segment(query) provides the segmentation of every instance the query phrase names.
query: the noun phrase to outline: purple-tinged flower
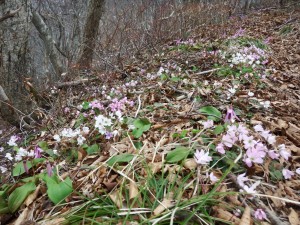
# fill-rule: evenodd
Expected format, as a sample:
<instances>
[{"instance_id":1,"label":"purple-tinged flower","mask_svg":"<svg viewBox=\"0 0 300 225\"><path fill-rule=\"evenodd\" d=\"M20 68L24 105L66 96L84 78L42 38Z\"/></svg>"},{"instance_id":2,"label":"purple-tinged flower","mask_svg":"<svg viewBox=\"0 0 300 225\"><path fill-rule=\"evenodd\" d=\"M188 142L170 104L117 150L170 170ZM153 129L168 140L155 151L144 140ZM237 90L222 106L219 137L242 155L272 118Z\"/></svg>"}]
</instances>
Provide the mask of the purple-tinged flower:
<instances>
[{"instance_id":1,"label":"purple-tinged flower","mask_svg":"<svg viewBox=\"0 0 300 225\"><path fill-rule=\"evenodd\" d=\"M5 158L9 159L11 162L13 159L13 158L11 154L12 153L6 153Z\"/></svg>"},{"instance_id":2,"label":"purple-tinged flower","mask_svg":"<svg viewBox=\"0 0 300 225\"><path fill-rule=\"evenodd\" d=\"M300 175L300 167L296 169L296 173L299 175Z\"/></svg>"},{"instance_id":3,"label":"purple-tinged flower","mask_svg":"<svg viewBox=\"0 0 300 225\"><path fill-rule=\"evenodd\" d=\"M103 110L104 109L103 105L97 100L92 101L89 105L92 109L98 108L96 109Z\"/></svg>"},{"instance_id":4,"label":"purple-tinged flower","mask_svg":"<svg viewBox=\"0 0 300 225\"><path fill-rule=\"evenodd\" d=\"M287 169L283 169L282 172L282 173L285 179L290 179L291 177L295 175L294 172Z\"/></svg>"},{"instance_id":5,"label":"purple-tinged flower","mask_svg":"<svg viewBox=\"0 0 300 225\"><path fill-rule=\"evenodd\" d=\"M86 139L86 138L81 135L80 134L77 138L77 143L78 145L82 145Z\"/></svg>"},{"instance_id":6,"label":"purple-tinged flower","mask_svg":"<svg viewBox=\"0 0 300 225\"><path fill-rule=\"evenodd\" d=\"M24 169L27 174L29 173L29 170L27 165L27 161L25 160L23 160L23 165Z\"/></svg>"},{"instance_id":7,"label":"purple-tinged flower","mask_svg":"<svg viewBox=\"0 0 300 225\"><path fill-rule=\"evenodd\" d=\"M113 133L109 132L106 132L105 135L105 139L109 139L108 140L112 138L114 136Z\"/></svg>"},{"instance_id":8,"label":"purple-tinged flower","mask_svg":"<svg viewBox=\"0 0 300 225\"><path fill-rule=\"evenodd\" d=\"M4 147L0 147L0 152L3 152L4 151Z\"/></svg>"},{"instance_id":9,"label":"purple-tinged flower","mask_svg":"<svg viewBox=\"0 0 300 225\"><path fill-rule=\"evenodd\" d=\"M225 152L224 145L221 143L219 143L216 147L217 152L219 152L221 154L225 154Z\"/></svg>"},{"instance_id":10,"label":"purple-tinged flower","mask_svg":"<svg viewBox=\"0 0 300 225\"><path fill-rule=\"evenodd\" d=\"M6 172L7 172L7 168L6 167L0 166L0 171L2 174Z\"/></svg>"},{"instance_id":11,"label":"purple-tinged flower","mask_svg":"<svg viewBox=\"0 0 300 225\"><path fill-rule=\"evenodd\" d=\"M252 186L249 187L248 185L244 185L243 188L243 190L249 194L255 194L256 193L256 189L255 191L256 187L260 184L260 181L255 182Z\"/></svg>"},{"instance_id":12,"label":"purple-tinged flower","mask_svg":"<svg viewBox=\"0 0 300 225\"><path fill-rule=\"evenodd\" d=\"M239 209L237 209L233 211L233 214L238 217L242 216L241 215L241 210Z\"/></svg>"},{"instance_id":13,"label":"purple-tinged flower","mask_svg":"<svg viewBox=\"0 0 300 225\"><path fill-rule=\"evenodd\" d=\"M264 209L257 209L254 214L255 218L259 220L266 220L267 218L266 213L262 210Z\"/></svg>"},{"instance_id":14,"label":"purple-tinged flower","mask_svg":"<svg viewBox=\"0 0 300 225\"><path fill-rule=\"evenodd\" d=\"M222 144L223 144L228 147L230 148L234 145L235 141L236 140L233 140L232 136L228 134L227 134L223 136L222 139Z\"/></svg>"},{"instance_id":15,"label":"purple-tinged flower","mask_svg":"<svg viewBox=\"0 0 300 225\"><path fill-rule=\"evenodd\" d=\"M214 183L218 181L219 179L219 178L215 176L213 172L211 172L209 176L211 182Z\"/></svg>"},{"instance_id":16,"label":"purple-tinged flower","mask_svg":"<svg viewBox=\"0 0 300 225\"><path fill-rule=\"evenodd\" d=\"M213 127L214 123L212 120L206 120L208 121L203 121L202 124L204 127L204 129L207 129Z\"/></svg>"},{"instance_id":17,"label":"purple-tinged flower","mask_svg":"<svg viewBox=\"0 0 300 225\"><path fill-rule=\"evenodd\" d=\"M17 145L16 141L20 140L20 137L16 136L18 135L15 135L11 136L9 141L6 143L10 146L17 146Z\"/></svg>"},{"instance_id":18,"label":"purple-tinged flower","mask_svg":"<svg viewBox=\"0 0 300 225\"><path fill-rule=\"evenodd\" d=\"M279 154L275 152L277 151L273 150L269 150L268 152L268 156L272 159L278 159L279 158Z\"/></svg>"},{"instance_id":19,"label":"purple-tinged flower","mask_svg":"<svg viewBox=\"0 0 300 225\"><path fill-rule=\"evenodd\" d=\"M288 159L291 155L292 154L285 150L280 150L279 154L286 160L288 160Z\"/></svg>"},{"instance_id":20,"label":"purple-tinged flower","mask_svg":"<svg viewBox=\"0 0 300 225\"><path fill-rule=\"evenodd\" d=\"M47 173L50 178L53 174L52 166L51 165L49 161L48 160L46 165L47 171Z\"/></svg>"},{"instance_id":21,"label":"purple-tinged flower","mask_svg":"<svg viewBox=\"0 0 300 225\"><path fill-rule=\"evenodd\" d=\"M259 124L258 124L253 127L256 132L263 132L264 130L264 128Z\"/></svg>"},{"instance_id":22,"label":"purple-tinged flower","mask_svg":"<svg viewBox=\"0 0 300 225\"><path fill-rule=\"evenodd\" d=\"M247 149L254 148L254 147L257 143L258 142L254 140L253 136L251 136L243 135L242 140L243 138L244 148Z\"/></svg>"},{"instance_id":23,"label":"purple-tinged flower","mask_svg":"<svg viewBox=\"0 0 300 225\"><path fill-rule=\"evenodd\" d=\"M69 113L70 112L70 108L69 107L65 107L64 109L64 113Z\"/></svg>"},{"instance_id":24,"label":"purple-tinged flower","mask_svg":"<svg viewBox=\"0 0 300 225\"><path fill-rule=\"evenodd\" d=\"M247 150L246 153L245 157L243 161L245 162L248 167L251 167L252 165L252 163L256 163L261 164L263 163L263 159L266 155L266 152L255 148L251 148Z\"/></svg>"},{"instance_id":25,"label":"purple-tinged flower","mask_svg":"<svg viewBox=\"0 0 300 225\"><path fill-rule=\"evenodd\" d=\"M203 165L207 165L211 160L212 162L212 157L209 156L209 152L205 152L204 150L198 151L200 150L196 150L195 154L194 155L195 161L196 159L197 164Z\"/></svg>"},{"instance_id":26,"label":"purple-tinged flower","mask_svg":"<svg viewBox=\"0 0 300 225\"><path fill-rule=\"evenodd\" d=\"M270 135L270 131L266 130L264 130L260 132L260 134L263 138L267 140L271 134Z\"/></svg>"},{"instance_id":27,"label":"purple-tinged flower","mask_svg":"<svg viewBox=\"0 0 300 225\"><path fill-rule=\"evenodd\" d=\"M236 115L232 107L233 106L229 106L228 108L227 106L227 112L225 117L224 122L231 123L233 123L235 120L236 118L239 122L240 120Z\"/></svg>"},{"instance_id":28,"label":"purple-tinged flower","mask_svg":"<svg viewBox=\"0 0 300 225\"><path fill-rule=\"evenodd\" d=\"M275 144L276 140L276 136L272 135L269 135L267 139L267 142L271 145Z\"/></svg>"},{"instance_id":29,"label":"purple-tinged flower","mask_svg":"<svg viewBox=\"0 0 300 225\"><path fill-rule=\"evenodd\" d=\"M247 176L246 177L246 173L242 173L244 174L241 174L237 176L237 180L238 184L242 187L246 184L243 183L249 180Z\"/></svg>"},{"instance_id":30,"label":"purple-tinged flower","mask_svg":"<svg viewBox=\"0 0 300 225\"><path fill-rule=\"evenodd\" d=\"M41 154L43 151L40 147L36 146L34 150L34 158L41 158Z\"/></svg>"}]
</instances>

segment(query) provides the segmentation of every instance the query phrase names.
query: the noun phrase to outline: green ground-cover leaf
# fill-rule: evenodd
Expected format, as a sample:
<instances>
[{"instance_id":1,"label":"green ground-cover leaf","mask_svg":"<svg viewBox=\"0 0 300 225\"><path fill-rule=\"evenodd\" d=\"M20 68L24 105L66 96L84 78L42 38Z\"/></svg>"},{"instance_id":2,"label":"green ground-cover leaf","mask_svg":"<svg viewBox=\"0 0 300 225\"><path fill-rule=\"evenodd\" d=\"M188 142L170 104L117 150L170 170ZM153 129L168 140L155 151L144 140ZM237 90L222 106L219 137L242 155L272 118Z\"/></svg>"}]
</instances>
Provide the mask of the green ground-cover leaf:
<instances>
[{"instance_id":1,"label":"green ground-cover leaf","mask_svg":"<svg viewBox=\"0 0 300 225\"><path fill-rule=\"evenodd\" d=\"M177 147L173 150L167 154L166 158L166 162L171 163L175 163L180 161L184 159L189 155L190 151L190 149L185 147L180 146L178 147Z\"/></svg>"},{"instance_id":2,"label":"green ground-cover leaf","mask_svg":"<svg viewBox=\"0 0 300 225\"><path fill-rule=\"evenodd\" d=\"M122 154L114 156L110 159L107 162L107 163L109 166L113 166L116 163L126 163L131 161L134 157L134 155L133 154L125 153L126 154Z\"/></svg>"},{"instance_id":3,"label":"green ground-cover leaf","mask_svg":"<svg viewBox=\"0 0 300 225\"><path fill-rule=\"evenodd\" d=\"M22 204L29 194L33 192L36 188L35 184L32 182L30 182L25 184L20 187L16 188L10 195L8 199L8 207L10 211L10 212L14 213Z\"/></svg>"},{"instance_id":4,"label":"green ground-cover leaf","mask_svg":"<svg viewBox=\"0 0 300 225\"><path fill-rule=\"evenodd\" d=\"M208 116L207 118L210 120L212 120L216 122L220 121L220 120L222 117L222 113L216 108L212 106L205 106L199 109L200 114L201 113Z\"/></svg>"},{"instance_id":5,"label":"green ground-cover leaf","mask_svg":"<svg viewBox=\"0 0 300 225\"><path fill-rule=\"evenodd\" d=\"M151 125L150 121L146 118L142 118L140 119L136 119L133 124L134 124L135 128L132 132L133 136L136 138L138 138L142 136L143 132L148 131L150 129Z\"/></svg>"},{"instance_id":6,"label":"green ground-cover leaf","mask_svg":"<svg viewBox=\"0 0 300 225\"><path fill-rule=\"evenodd\" d=\"M44 176L44 181L46 182L47 188L47 193L50 200L55 204L57 204L61 202L62 201L73 192L72 183L71 179L68 176L64 181L60 181L56 176L48 177L50 176Z\"/></svg>"}]
</instances>

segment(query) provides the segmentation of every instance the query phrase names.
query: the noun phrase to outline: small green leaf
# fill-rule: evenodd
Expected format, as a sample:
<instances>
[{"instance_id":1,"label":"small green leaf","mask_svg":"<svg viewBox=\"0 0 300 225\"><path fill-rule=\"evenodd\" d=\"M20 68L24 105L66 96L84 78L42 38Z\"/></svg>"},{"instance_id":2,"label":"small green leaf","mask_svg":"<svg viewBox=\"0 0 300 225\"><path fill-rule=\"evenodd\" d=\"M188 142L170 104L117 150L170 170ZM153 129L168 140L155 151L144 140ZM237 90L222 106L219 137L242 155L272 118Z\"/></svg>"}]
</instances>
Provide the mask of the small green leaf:
<instances>
[{"instance_id":1,"label":"small green leaf","mask_svg":"<svg viewBox=\"0 0 300 225\"><path fill-rule=\"evenodd\" d=\"M20 187L16 188L10 195L8 199L8 207L11 213L14 213L22 204L29 194L33 192L36 188L35 184L32 182L24 184Z\"/></svg>"},{"instance_id":2,"label":"small green leaf","mask_svg":"<svg viewBox=\"0 0 300 225\"><path fill-rule=\"evenodd\" d=\"M95 154L93 153L98 153L99 151L99 146L97 144L93 144L93 145L88 147L86 150L88 155Z\"/></svg>"},{"instance_id":3,"label":"small green leaf","mask_svg":"<svg viewBox=\"0 0 300 225\"><path fill-rule=\"evenodd\" d=\"M139 129L134 129L132 132L133 136L136 138L138 138L142 136L143 132L143 130Z\"/></svg>"},{"instance_id":4,"label":"small green leaf","mask_svg":"<svg viewBox=\"0 0 300 225\"><path fill-rule=\"evenodd\" d=\"M13 176L19 176L25 173L25 171L24 167L23 162L19 162L14 166L13 171ZM33 159L31 163L31 161L26 161L27 167L29 169L33 168L32 167L32 163L33 161L33 165L37 165L37 164L42 163L47 159L43 158L35 158L37 159Z\"/></svg>"},{"instance_id":5,"label":"small green leaf","mask_svg":"<svg viewBox=\"0 0 300 225\"><path fill-rule=\"evenodd\" d=\"M46 183L47 187L47 193L50 200L55 204L57 204L64 200L65 198L71 194L73 190L72 186L72 182L70 178L68 177L63 181L59 181L57 177L56 176L48 177L50 176L45 176L44 179Z\"/></svg>"},{"instance_id":6,"label":"small green leaf","mask_svg":"<svg viewBox=\"0 0 300 225\"><path fill-rule=\"evenodd\" d=\"M122 154L114 156L110 159L107 162L107 163L109 166L113 166L116 163L123 163L130 162L134 157L134 155L133 154L125 153L126 154Z\"/></svg>"},{"instance_id":7,"label":"small green leaf","mask_svg":"<svg viewBox=\"0 0 300 225\"><path fill-rule=\"evenodd\" d=\"M182 80L180 77L172 77L170 80L174 82L178 82Z\"/></svg>"},{"instance_id":8,"label":"small green leaf","mask_svg":"<svg viewBox=\"0 0 300 225\"><path fill-rule=\"evenodd\" d=\"M190 149L185 147L179 146L180 147L176 147L176 149L171 151L171 152L168 153L166 157L166 161L169 163L175 163L180 161L184 159L189 155L190 151Z\"/></svg>"},{"instance_id":9,"label":"small green leaf","mask_svg":"<svg viewBox=\"0 0 300 225\"><path fill-rule=\"evenodd\" d=\"M216 122L220 121L220 120L222 117L222 113L216 108L212 106L207 106L203 107L199 109L200 113L201 113L208 116L207 118L210 120L212 120Z\"/></svg>"},{"instance_id":10,"label":"small green leaf","mask_svg":"<svg viewBox=\"0 0 300 225\"><path fill-rule=\"evenodd\" d=\"M136 119L133 124L134 124L135 128L132 132L133 136L136 138L138 138L142 136L143 132L148 131L150 129L151 125L150 121L146 118L142 118L140 119Z\"/></svg>"},{"instance_id":11,"label":"small green leaf","mask_svg":"<svg viewBox=\"0 0 300 225\"><path fill-rule=\"evenodd\" d=\"M38 146L44 150L48 149L48 143L45 141L40 141L39 143L38 141Z\"/></svg>"},{"instance_id":12,"label":"small green leaf","mask_svg":"<svg viewBox=\"0 0 300 225\"><path fill-rule=\"evenodd\" d=\"M85 111L86 110L90 108L90 103L85 101L84 103L83 101L82 107Z\"/></svg>"},{"instance_id":13,"label":"small green leaf","mask_svg":"<svg viewBox=\"0 0 300 225\"><path fill-rule=\"evenodd\" d=\"M138 142L133 142L134 145L137 150L138 148L138 150L142 148L143 147L143 143L140 141L136 141Z\"/></svg>"},{"instance_id":14,"label":"small green leaf","mask_svg":"<svg viewBox=\"0 0 300 225\"><path fill-rule=\"evenodd\" d=\"M216 136L217 135L220 134L224 132L224 127L221 125L217 125L219 126L216 126L213 132Z\"/></svg>"}]
</instances>

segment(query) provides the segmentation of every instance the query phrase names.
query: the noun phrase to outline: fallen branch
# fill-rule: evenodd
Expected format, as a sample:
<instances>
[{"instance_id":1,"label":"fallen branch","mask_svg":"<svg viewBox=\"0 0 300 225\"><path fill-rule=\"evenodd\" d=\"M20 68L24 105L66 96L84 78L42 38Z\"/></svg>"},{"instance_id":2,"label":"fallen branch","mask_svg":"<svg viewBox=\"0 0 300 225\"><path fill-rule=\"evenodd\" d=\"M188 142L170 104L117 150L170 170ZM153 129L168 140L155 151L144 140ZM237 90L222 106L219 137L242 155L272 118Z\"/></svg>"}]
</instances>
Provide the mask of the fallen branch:
<instances>
[{"instance_id":1,"label":"fallen branch","mask_svg":"<svg viewBox=\"0 0 300 225\"><path fill-rule=\"evenodd\" d=\"M10 11L6 14L0 18L0 22L2 22L7 19L11 18L15 16L15 14L19 12L21 8L19 8L13 11Z\"/></svg>"},{"instance_id":2,"label":"fallen branch","mask_svg":"<svg viewBox=\"0 0 300 225\"><path fill-rule=\"evenodd\" d=\"M66 87L75 86L79 85L84 84L91 81L97 80L99 78L94 78L90 79L84 79L73 81L60 83L55 86L55 87L60 89Z\"/></svg>"},{"instance_id":3,"label":"fallen branch","mask_svg":"<svg viewBox=\"0 0 300 225\"><path fill-rule=\"evenodd\" d=\"M219 68L215 68L217 69L206 70L208 71L203 71L196 73L192 74L195 75L201 75L210 73L221 69Z\"/></svg>"}]
</instances>

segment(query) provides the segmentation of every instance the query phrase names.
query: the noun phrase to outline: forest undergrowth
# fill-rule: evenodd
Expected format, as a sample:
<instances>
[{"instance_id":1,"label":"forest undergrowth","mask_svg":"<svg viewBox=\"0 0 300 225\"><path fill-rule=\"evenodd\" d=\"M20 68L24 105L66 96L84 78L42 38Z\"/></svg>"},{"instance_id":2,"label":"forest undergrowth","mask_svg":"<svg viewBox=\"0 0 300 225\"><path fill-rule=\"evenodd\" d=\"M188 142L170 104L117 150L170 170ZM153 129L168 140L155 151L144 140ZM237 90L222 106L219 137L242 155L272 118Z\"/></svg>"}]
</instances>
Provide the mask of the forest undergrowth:
<instances>
[{"instance_id":1,"label":"forest undergrowth","mask_svg":"<svg viewBox=\"0 0 300 225\"><path fill-rule=\"evenodd\" d=\"M244 225L253 224L300 224L300 112L299 108L300 94L300 28L299 7L291 11L272 9L253 12L246 16L232 16L227 25L210 25L197 30L187 40L175 40L165 44L154 55L146 51L126 66L123 76L117 72L109 74L93 71L85 77L78 77L78 82L70 82L52 89L51 94L55 107L44 119L41 126L29 132L11 133L1 130L0 203L0 224L240 224Z\"/></svg>"}]
</instances>

